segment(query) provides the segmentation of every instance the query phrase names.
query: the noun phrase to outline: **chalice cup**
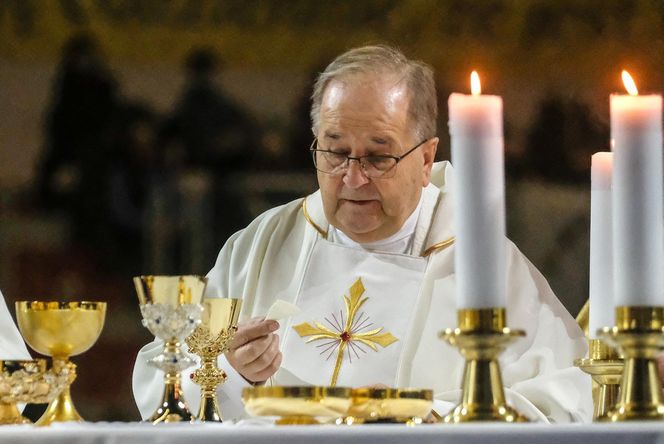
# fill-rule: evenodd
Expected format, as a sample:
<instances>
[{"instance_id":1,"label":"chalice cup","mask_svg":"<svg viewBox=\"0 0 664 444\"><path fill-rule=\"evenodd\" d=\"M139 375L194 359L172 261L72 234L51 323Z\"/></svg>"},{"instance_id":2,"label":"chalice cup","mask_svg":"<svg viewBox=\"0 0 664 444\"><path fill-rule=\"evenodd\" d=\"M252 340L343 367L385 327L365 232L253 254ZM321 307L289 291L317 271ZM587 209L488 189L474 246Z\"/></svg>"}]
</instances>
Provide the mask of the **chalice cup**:
<instances>
[{"instance_id":1,"label":"chalice cup","mask_svg":"<svg viewBox=\"0 0 664 444\"><path fill-rule=\"evenodd\" d=\"M201 387L201 398L197 420L204 422L223 422L216 396L217 387L227 379L226 373L218 367L217 362L218 356L227 351L233 336L237 329L237 324L242 300L227 298L208 298L203 301L204 308L202 322L185 341L189 347L189 351L201 357L200 367L191 376L193 381Z\"/></svg>"},{"instance_id":2,"label":"chalice cup","mask_svg":"<svg viewBox=\"0 0 664 444\"><path fill-rule=\"evenodd\" d=\"M190 421L194 419L185 401L181 387L181 371L194 365L194 360L181 350L181 343L184 338L190 335L200 323L203 310L201 303L207 282L207 277L191 276L141 276L133 278L139 300L143 324L153 334L164 341L164 348L162 352L148 361L148 364L164 372L164 392L159 406L147 421L153 423Z\"/></svg>"},{"instance_id":3,"label":"chalice cup","mask_svg":"<svg viewBox=\"0 0 664 444\"><path fill-rule=\"evenodd\" d=\"M67 372L56 373L52 370L46 370L46 360L41 359L33 360L0 360L0 425L17 424L27 424L32 422L21 414L15 404L19 403L44 403L52 401L67 384Z\"/></svg>"},{"instance_id":4,"label":"chalice cup","mask_svg":"<svg viewBox=\"0 0 664 444\"><path fill-rule=\"evenodd\" d=\"M66 382L58 395L51 401L41 418L37 421L37 425L48 425L54 422L83 421L71 398L70 387L76 378L76 366L68 358L86 352L97 340L103 328L107 306L105 302L58 302L20 301L15 303L19 330L29 346L39 353L52 357L52 371L56 375L65 376Z\"/></svg>"}]
</instances>

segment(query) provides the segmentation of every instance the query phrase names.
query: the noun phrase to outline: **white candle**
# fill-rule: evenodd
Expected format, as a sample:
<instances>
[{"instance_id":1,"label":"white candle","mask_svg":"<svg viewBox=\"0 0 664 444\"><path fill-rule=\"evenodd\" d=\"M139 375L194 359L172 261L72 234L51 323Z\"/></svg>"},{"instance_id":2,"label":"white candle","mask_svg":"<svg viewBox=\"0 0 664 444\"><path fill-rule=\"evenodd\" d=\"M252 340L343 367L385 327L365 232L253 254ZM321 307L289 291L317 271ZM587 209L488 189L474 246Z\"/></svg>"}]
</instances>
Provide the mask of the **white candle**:
<instances>
[{"instance_id":1,"label":"white candle","mask_svg":"<svg viewBox=\"0 0 664 444\"><path fill-rule=\"evenodd\" d=\"M455 260L458 308L489 308L506 306L504 175L502 100L499 96L481 95L477 75L473 72L473 95L453 93L449 98L449 126L451 138L451 150L455 181L454 216L456 241L455 246Z\"/></svg>"},{"instance_id":2,"label":"white candle","mask_svg":"<svg viewBox=\"0 0 664 444\"><path fill-rule=\"evenodd\" d=\"M597 339L597 330L601 328L614 325L613 274L612 230L611 193L613 153L608 152L600 152L592 155L591 176L591 219L590 242L590 278L589 293L590 303L589 326L589 339Z\"/></svg>"},{"instance_id":3,"label":"white candle","mask_svg":"<svg viewBox=\"0 0 664 444\"><path fill-rule=\"evenodd\" d=\"M611 122L611 133L614 157L613 180L614 291L616 306L664 306L664 254L662 180L662 95L638 96L635 86L629 95L612 94L610 98Z\"/></svg>"}]
</instances>

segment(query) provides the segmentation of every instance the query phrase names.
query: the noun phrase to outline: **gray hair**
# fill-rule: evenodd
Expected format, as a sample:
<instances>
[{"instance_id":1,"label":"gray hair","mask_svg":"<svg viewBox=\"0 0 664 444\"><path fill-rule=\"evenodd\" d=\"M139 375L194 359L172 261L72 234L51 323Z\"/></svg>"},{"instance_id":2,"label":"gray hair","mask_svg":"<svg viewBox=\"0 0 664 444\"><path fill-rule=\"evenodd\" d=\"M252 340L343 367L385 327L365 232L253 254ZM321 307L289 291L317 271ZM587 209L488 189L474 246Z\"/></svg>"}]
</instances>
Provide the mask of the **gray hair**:
<instances>
[{"instance_id":1,"label":"gray hair","mask_svg":"<svg viewBox=\"0 0 664 444\"><path fill-rule=\"evenodd\" d=\"M314 135L318 132L321 102L326 89L331 81L345 78L354 74L383 74L394 75L400 78L399 82L405 82L410 95L408 115L414 126L414 135L420 140L431 138L436 135L437 116L437 99L432 68L423 62L408 59L400 50L386 45L375 46L365 46L352 49L342 54L330 63L322 73L317 77L312 95L312 105L310 114Z\"/></svg>"}]
</instances>

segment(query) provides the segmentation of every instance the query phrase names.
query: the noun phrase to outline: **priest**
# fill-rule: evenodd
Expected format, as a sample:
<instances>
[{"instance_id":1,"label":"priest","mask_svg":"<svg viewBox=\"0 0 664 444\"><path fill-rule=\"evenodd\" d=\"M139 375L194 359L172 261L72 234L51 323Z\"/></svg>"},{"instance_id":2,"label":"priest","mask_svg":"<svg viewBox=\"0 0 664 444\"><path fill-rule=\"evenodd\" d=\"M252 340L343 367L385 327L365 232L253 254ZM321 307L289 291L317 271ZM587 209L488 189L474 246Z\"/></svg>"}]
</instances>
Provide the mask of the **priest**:
<instances>
[{"instance_id":1,"label":"priest","mask_svg":"<svg viewBox=\"0 0 664 444\"><path fill-rule=\"evenodd\" d=\"M456 325L454 252L455 228L452 207L454 196L454 170L448 162L435 163L437 104L432 70L422 62L410 60L397 50L386 46L367 46L350 50L336 58L319 76L313 89L311 115L313 139L310 149L320 189L313 194L267 211L227 241L210 273L206 297L243 297L242 322L228 353L219 362L230 378L218 391L224 417L242 417L241 388L255 384L369 386L433 388L439 415L459 400L463 361L457 350L437 338L438 331ZM527 337L511 346L500 356L508 401L532 420L563 422L589 420L592 414L590 378L571 365L575 358L583 357L587 347L583 333L533 265L506 238L507 316L509 327L526 330ZM163 386L162 373L146 366L145 361L160 352L162 345L155 341L142 349L136 361L133 384L136 401L143 416L148 417L158 405ZM297 305L301 312L279 322L263 318L277 299ZM183 377L185 395L194 412L199 401L197 387Z\"/></svg>"}]
</instances>

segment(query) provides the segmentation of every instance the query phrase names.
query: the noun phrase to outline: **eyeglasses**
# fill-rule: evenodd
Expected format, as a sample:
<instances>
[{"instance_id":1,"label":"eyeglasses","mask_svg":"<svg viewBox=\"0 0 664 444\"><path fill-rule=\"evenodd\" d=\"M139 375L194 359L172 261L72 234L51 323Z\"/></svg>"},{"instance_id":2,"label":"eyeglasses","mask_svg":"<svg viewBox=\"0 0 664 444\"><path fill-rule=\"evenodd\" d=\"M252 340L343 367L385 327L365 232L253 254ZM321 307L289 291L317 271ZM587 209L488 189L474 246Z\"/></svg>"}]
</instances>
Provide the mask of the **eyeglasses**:
<instances>
[{"instance_id":1,"label":"eyeglasses","mask_svg":"<svg viewBox=\"0 0 664 444\"><path fill-rule=\"evenodd\" d=\"M356 157L326 149L319 149L318 140L314 139L310 147L315 168L321 172L332 175L341 175L345 174L349 167L351 159L357 161L364 174L369 178L390 178L394 176L396 171L396 165L407 156L425 143L428 139L423 140L400 156L388 155L368 155Z\"/></svg>"}]
</instances>

